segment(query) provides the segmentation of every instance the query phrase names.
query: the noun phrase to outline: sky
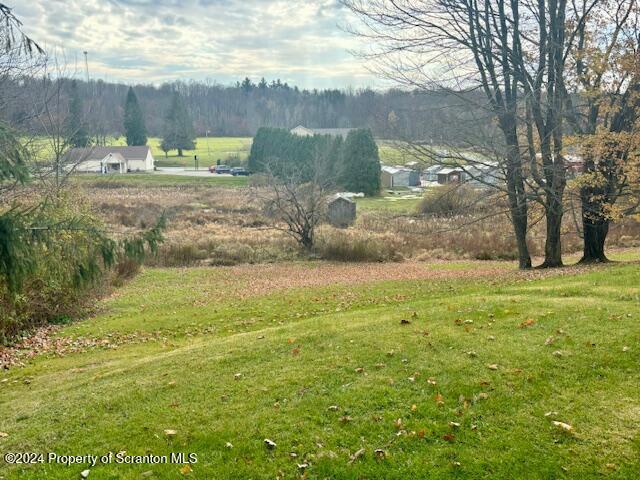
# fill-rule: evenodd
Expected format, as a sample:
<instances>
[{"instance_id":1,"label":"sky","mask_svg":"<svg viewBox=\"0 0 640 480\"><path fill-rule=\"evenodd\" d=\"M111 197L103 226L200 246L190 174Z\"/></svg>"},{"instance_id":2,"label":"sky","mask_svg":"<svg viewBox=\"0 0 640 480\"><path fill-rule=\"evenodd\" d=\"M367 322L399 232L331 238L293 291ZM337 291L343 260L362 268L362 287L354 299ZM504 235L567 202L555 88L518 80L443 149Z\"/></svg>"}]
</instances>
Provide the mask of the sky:
<instances>
[{"instance_id":1,"label":"sky","mask_svg":"<svg viewBox=\"0 0 640 480\"><path fill-rule=\"evenodd\" d=\"M361 48L359 41L342 28L353 20L338 0L40 0L5 0L24 25L24 31L48 51L65 58L70 71L79 70L78 75L85 76L83 51L87 51L90 77L119 82L157 84L173 80L209 80L225 85L232 84L247 76L257 82L262 76L269 80L277 78L302 88L317 88L376 87L377 79L365 69L364 62L350 53Z\"/></svg>"}]
</instances>

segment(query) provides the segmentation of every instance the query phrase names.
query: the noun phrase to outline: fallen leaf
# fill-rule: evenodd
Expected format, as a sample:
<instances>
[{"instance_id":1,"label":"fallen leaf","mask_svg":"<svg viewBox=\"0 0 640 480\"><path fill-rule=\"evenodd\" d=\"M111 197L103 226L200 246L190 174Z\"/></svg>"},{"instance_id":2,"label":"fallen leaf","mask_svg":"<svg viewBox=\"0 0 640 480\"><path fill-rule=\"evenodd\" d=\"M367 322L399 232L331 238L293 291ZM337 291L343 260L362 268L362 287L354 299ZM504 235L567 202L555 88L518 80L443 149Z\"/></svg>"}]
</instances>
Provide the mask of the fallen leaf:
<instances>
[{"instance_id":1,"label":"fallen leaf","mask_svg":"<svg viewBox=\"0 0 640 480\"><path fill-rule=\"evenodd\" d=\"M350 464L354 463L354 462L365 454L365 449L363 448L361 448L352 455L351 454L350 459L348 463Z\"/></svg>"},{"instance_id":2,"label":"fallen leaf","mask_svg":"<svg viewBox=\"0 0 640 480\"><path fill-rule=\"evenodd\" d=\"M293 355L298 355L300 353L300 349L301 348L297 347L293 349L292 352Z\"/></svg>"},{"instance_id":3,"label":"fallen leaf","mask_svg":"<svg viewBox=\"0 0 640 480\"><path fill-rule=\"evenodd\" d=\"M80 476L84 479L89 478L90 470L88 469L81 471Z\"/></svg>"},{"instance_id":4,"label":"fallen leaf","mask_svg":"<svg viewBox=\"0 0 640 480\"><path fill-rule=\"evenodd\" d=\"M534 325L535 324L535 320L531 319L527 319L520 324L520 328L526 328Z\"/></svg>"},{"instance_id":5,"label":"fallen leaf","mask_svg":"<svg viewBox=\"0 0 640 480\"><path fill-rule=\"evenodd\" d=\"M192 469L190 465L189 464L185 464L180 470L180 473L183 475L187 475L191 473L192 471Z\"/></svg>"},{"instance_id":6,"label":"fallen leaf","mask_svg":"<svg viewBox=\"0 0 640 480\"><path fill-rule=\"evenodd\" d=\"M412 323L409 320L405 319L401 319L400 322L401 325L406 325Z\"/></svg>"},{"instance_id":7,"label":"fallen leaf","mask_svg":"<svg viewBox=\"0 0 640 480\"><path fill-rule=\"evenodd\" d=\"M499 366L496 364L489 364L488 363L487 368L493 370L498 370Z\"/></svg>"},{"instance_id":8,"label":"fallen leaf","mask_svg":"<svg viewBox=\"0 0 640 480\"><path fill-rule=\"evenodd\" d=\"M348 423L352 421L352 417L345 415L340 418L340 421L343 423Z\"/></svg>"},{"instance_id":9,"label":"fallen leaf","mask_svg":"<svg viewBox=\"0 0 640 480\"><path fill-rule=\"evenodd\" d=\"M242 377L242 373L237 373L235 374L234 375L234 379L237 380L241 379Z\"/></svg>"},{"instance_id":10,"label":"fallen leaf","mask_svg":"<svg viewBox=\"0 0 640 480\"><path fill-rule=\"evenodd\" d=\"M328 407L329 412L330 411L334 411L334 412L339 410L339 406L336 405L332 405Z\"/></svg>"},{"instance_id":11,"label":"fallen leaf","mask_svg":"<svg viewBox=\"0 0 640 480\"><path fill-rule=\"evenodd\" d=\"M358 373L364 373L364 368L360 367L359 367L355 369L355 372Z\"/></svg>"},{"instance_id":12,"label":"fallen leaf","mask_svg":"<svg viewBox=\"0 0 640 480\"><path fill-rule=\"evenodd\" d=\"M413 404L411 407L411 411L413 412L417 411L417 405Z\"/></svg>"},{"instance_id":13,"label":"fallen leaf","mask_svg":"<svg viewBox=\"0 0 640 480\"><path fill-rule=\"evenodd\" d=\"M622 349L623 352L627 352L630 351L630 347L626 346L625 345Z\"/></svg>"},{"instance_id":14,"label":"fallen leaf","mask_svg":"<svg viewBox=\"0 0 640 480\"><path fill-rule=\"evenodd\" d=\"M573 431L573 427L569 424L563 422L557 421L552 421L552 424L558 428L566 432L571 432Z\"/></svg>"},{"instance_id":15,"label":"fallen leaf","mask_svg":"<svg viewBox=\"0 0 640 480\"><path fill-rule=\"evenodd\" d=\"M447 441L449 442L453 442L455 439L455 435L454 435L451 433L446 433L442 438Z\"/></svg>"},{"instance_id":16,"label":"fallen leaf","mask_svg":"<svg viewBox=\"0 0 640 480\"><path fill-rule=\"evenodd\" d=\"M426 434L426 431L423 429L422 429L417 432L418 439L419 438L424 438Z\"/></svg>"},{"instance_id":17,"label":"fallen leaf","mask_svg":"<svg viewBox=\"0 0 640 480\"><path fill-rule=\"evenodd\" d=\"M550 336L545 340L544 345L550 345L554 343L555 342L555 338L556 337Z\"/></svg>"},{"instance_id":18,"label":"fallen leaf","mask_svg":"<svg viewBox=\"0 0 640 480\"><path fill-rule=\"evenodd\" d=\"M229 449L233 448L233 447L232 443L228 442L226 442L225 447Z\"/></svg>"},{"instance_id":19,"label":"fallen leaf","mask_svg":"<svg viewBox=\"0 0 640 480\"><path fill-rule=\"evenodd\" d=\"M399 418L395 420L394 424L397 430L402 428L402 420L403 419Z\"/></svg>"},{"instance_id":20,"label":"fallen leaf","mask_svg":"<svg viewBox=\"0 0 640 480\"><path fill-rule=\"evenodd\" d=\"M444 403L444 397L439 393L437 393L435 397L435 400L438 405L443 405Z\"/></svg>"},{"instance_id":21,"label":"fallen leaf","mask_svg":"<svg viewBox=\"0 0 640 480\"><path fill-rule=\"evenodd\" d=\"M277 444L271 440L267 438L265 438L264 441L265 446L269 449L273 449L276 448Z\"/></svg>"},{"instance_id":22,"label":"fallen leaf","mask_svg":"<svg viewBox=\"0 0 640 480\"><path fill-rule=\"evenodd\" d=\"M309 464L305 462L306 463L297 464L298 469L303 470L307 468L308 468Z\"/></svg>"},{"instance_id":23,"label":"fallen leaf","mask_svg":"<svg viewBox=\"0 0 640 480\"><path fill-rule=\"evenodd\" d=\"M382 459L386 458L386 452L382 449L376 449L374 452L376 456L377 459Z\"/></svg>"},{"instance_id":24,"label":"fallen leaf","mask_svg":"<svg viewBox=\"0 0 640 480\"><path fill-rule=\"evenodd\" d=\"M172 429L165 429L164 432L165 435L169 437L171 437L177 435L177 431Z\"/></svg>"},{"instance_id":25,"label":"fallen leaf","mask_svg":"<svg viewBox=\"0 0 640 480\"><path fill-rule=\"evenodd\" d=\"M8 433L2 432L0 432L0 438L5 438L9 436Z\"/></svg>"},{"instance_id":26,"label":"fallen leaf","mask_svg":"<svg viewBox=\"0 0 640 480\"><path fill-rule=\"evenodd\" d=\"M449 422L449 426L453 428L458 428L460 427L460 423L454 422Z\"/></svg>"},{"instance_id":27,"label":"fallen leaf","mask_svg":"<svg viewBox=\"0 0 640 480\"><path fill-rule=\"evenodd\" d=\"M553 355L557 357L561 357L564 356L563 352L558 350L557 350L553 352Z\"/></svg>"}]
</instances>

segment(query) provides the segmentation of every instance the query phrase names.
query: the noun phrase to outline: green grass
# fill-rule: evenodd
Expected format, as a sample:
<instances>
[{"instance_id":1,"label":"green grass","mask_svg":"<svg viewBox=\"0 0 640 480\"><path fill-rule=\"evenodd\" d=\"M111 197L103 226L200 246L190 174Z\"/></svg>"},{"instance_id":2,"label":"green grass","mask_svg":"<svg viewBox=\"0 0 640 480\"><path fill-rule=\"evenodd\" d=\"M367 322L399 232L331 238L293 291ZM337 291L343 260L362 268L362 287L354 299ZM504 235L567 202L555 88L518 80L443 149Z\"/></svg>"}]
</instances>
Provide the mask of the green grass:
<instances>
[{"instance_id":1,"label":"green grass","mask_svg":"<svg viewBox=\"0 0 640 480\"><path fill-rule=\"evenodd\" d=\"M215 165L217 160L228 163L245 162L251 149L252 137L197 137L195 150L185 150L182 157L178 157L176 151L169 152L168 158L160 148L161 138L157 137L149 137L148 142L158 166L175 166L194 167L194 155L198 155L200 168L207 168L211 165ZM391 142L383 140L378 140L380 158L383 164L402 164L415 159ZM49 147L44 137L29 140L39 158L46 158ZM126 137L120 137L111 141L112 145L126 145Z\"/></svg>"},{"instance_id":2,"label":"green grass","mask_svg":"<svg viewBox=\"0 0 640 480\"><path fill-rule=\"evenodd\" d=\"M236 177L211 175L206 177L195 177L180 175L174 175L153 173L131 173L126 175L111 175L107 176L95 174L78 174L73 177L73 181L85 185L100 186L106 188L117 188L129 186L134 187L144 187L155 186L160 187L181 185L238 187L246 186L249 178L240 176Z\"/></svg>"},{"instance_id":3,"label":"green grass","mask_svg":"<svg viewBox=\"0 0 640 480\"><path fill-rule=\"evenodd\" d=\"M212 165L216 165L216 161L220 160L222 164L229 163L245 162L248 156L251 146L252 139L248 137L198 137L196 140L196 150L185 150L182 157L178 157L176 152L169 152L169 156L166 159L164 153L160 148L161 139L156 137L151 137L148 142L156 161L156 166L181 166L194 167L194 155L198 156L200 168L204 169ZM124 144L124 138L121 138L119 143Z\"/></svg>"},{"instance_id":4,"label":"green grass","mask_svg":"<svg viewBox=\"0 0 640 480\"><path fill-rule=\"evenodd\" d=\"M396 196L390 196L383 192L383 196L377 197L356 198L357 208L361 211L383 212L397 214L412 214L416 213L418 205L422 198L415 198L414 194L407 196L400 195Z\"/></svg>"},{"instance_id":5,"label":"green grass","mask_svg":"<svg viewBox=\"0 0 640 480\"><path fill-rule=\"evenodd\" d=\"M102 304L104 314L65 328L60 335L93 336L114 342L126 334L133 343L52 358L41 357L0 375L0 430L9 436L0 439L0 451L56 452L60 454L103 454L125 450L129 454L192 452L199 454L190 478L296 478L301 473L296 464L308 461L307 478L620 478L639 478L640 450L638 393L640 350L640 266L614 265L586 274L557 276L525 282L509 277L483 280L405 281L295 289L249 295L251 277L230 277L228 269L149 269ZM180 465L108 465L92 468L90 479L112 479L165 478L181 478ZM85 465L54 465L8 466L0 463L0 474L10 478L78 478ZM552 425L552 419L572 424L575 432L568 435ZM365 454L349 465L349 456L363 447ZM278 443L273 452L264 448L265 437ZM177 429L176 437L166 438L164 429ZM374 449L383 449L387 458L375 458ZM528 318L536 322L527 328L519 327ZM412 318L409 326L400 324L402 318ZM548 337L555 337L553 345L544 345Z\"/></svg>"}]
</instances>

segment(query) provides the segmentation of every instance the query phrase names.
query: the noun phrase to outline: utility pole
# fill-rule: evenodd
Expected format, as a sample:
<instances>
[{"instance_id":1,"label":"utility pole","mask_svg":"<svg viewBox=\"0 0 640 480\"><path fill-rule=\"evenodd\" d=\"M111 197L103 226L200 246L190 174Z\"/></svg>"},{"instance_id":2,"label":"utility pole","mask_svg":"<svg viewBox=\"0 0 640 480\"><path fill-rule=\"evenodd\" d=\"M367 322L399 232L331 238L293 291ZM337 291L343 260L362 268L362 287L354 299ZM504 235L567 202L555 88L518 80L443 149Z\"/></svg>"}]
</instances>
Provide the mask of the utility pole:
<instances>
[{"instance_id":1,"label":"utility pole","mask_svg":"<svg viewBox=\"0 0 640 480\"><path fill-rule=\"evenodd\" d=\"M84 51L85 64L85 68L86 78L87 83L89 83L89 78L88 59L88 52L86 51Z\"/></svg>"}]
</instances>

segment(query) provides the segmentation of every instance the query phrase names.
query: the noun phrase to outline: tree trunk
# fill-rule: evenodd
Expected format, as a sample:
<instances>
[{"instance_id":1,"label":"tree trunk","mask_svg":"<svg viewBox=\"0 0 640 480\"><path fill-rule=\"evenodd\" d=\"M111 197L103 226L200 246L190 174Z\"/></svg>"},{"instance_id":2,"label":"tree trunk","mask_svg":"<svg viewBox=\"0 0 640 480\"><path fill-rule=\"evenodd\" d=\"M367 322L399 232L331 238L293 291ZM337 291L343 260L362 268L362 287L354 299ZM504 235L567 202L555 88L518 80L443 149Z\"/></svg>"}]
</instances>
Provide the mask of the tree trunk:
<instances>
[{"instance_id":1,"label":"tree trunk","mask_svg":"<svg viewBox=\"0 0 640 480\"><path fill-rule=\"evenodd\" d=\"M546 212L546 224L545 259L543 263L539 268L553 268L563 266L562 260L561 241L561 229L563 213L562 208L562 203L553 197L547 207Z\"/></svg>"},{"instance_id":2,"label":"tree trunk","mask_svg":"<svg viewBox=\"0 0 640 480\"><path fill-rule=\"evenodd\" d=\"M514 228L518 250L519 268L520 270L530 269L532 265L527 243L526 238L528 224L527 223L527 216L525 211L524 218L521 213L515 216L512 211L512 221Z\"/></svg>"},{"instance_id":3,"label":"tree trunk","mask_svg":"<svg viewBox=\"0 0 640 480\"><path fill-rule=\"evenodd\" d=\"M183 150L180 148L178 148L178 155L179 157L183 157Z\"/></svg>"},{"instance_id":4,"label":"tree trunk","mask_svg":"<svg viewBox=\"0 0 640 480\"><path fill-rule=\"evenodd\" d=\"M592 199L597 198L597 194L603 195L601 189L596 192L594 187L583 187L581 190L582 212L583 236L583 256L579 263L593 263L608 262L605 252L605 243L609 228L609 221L603 214L603 205Z\"/></svg>"},{"instance_id":5,"label":"tree trunk","mask_svg":"<svg viewBox=\"0 0 640 480\"><path fill-rule=\"evenodd\" d=\"M583 256L579 263L603 263L609 261L605 254L605 243L609 228L609 221L607 220L598 221L594 222L583 218L584 244Z\"/></svg>"}]
</instances>

